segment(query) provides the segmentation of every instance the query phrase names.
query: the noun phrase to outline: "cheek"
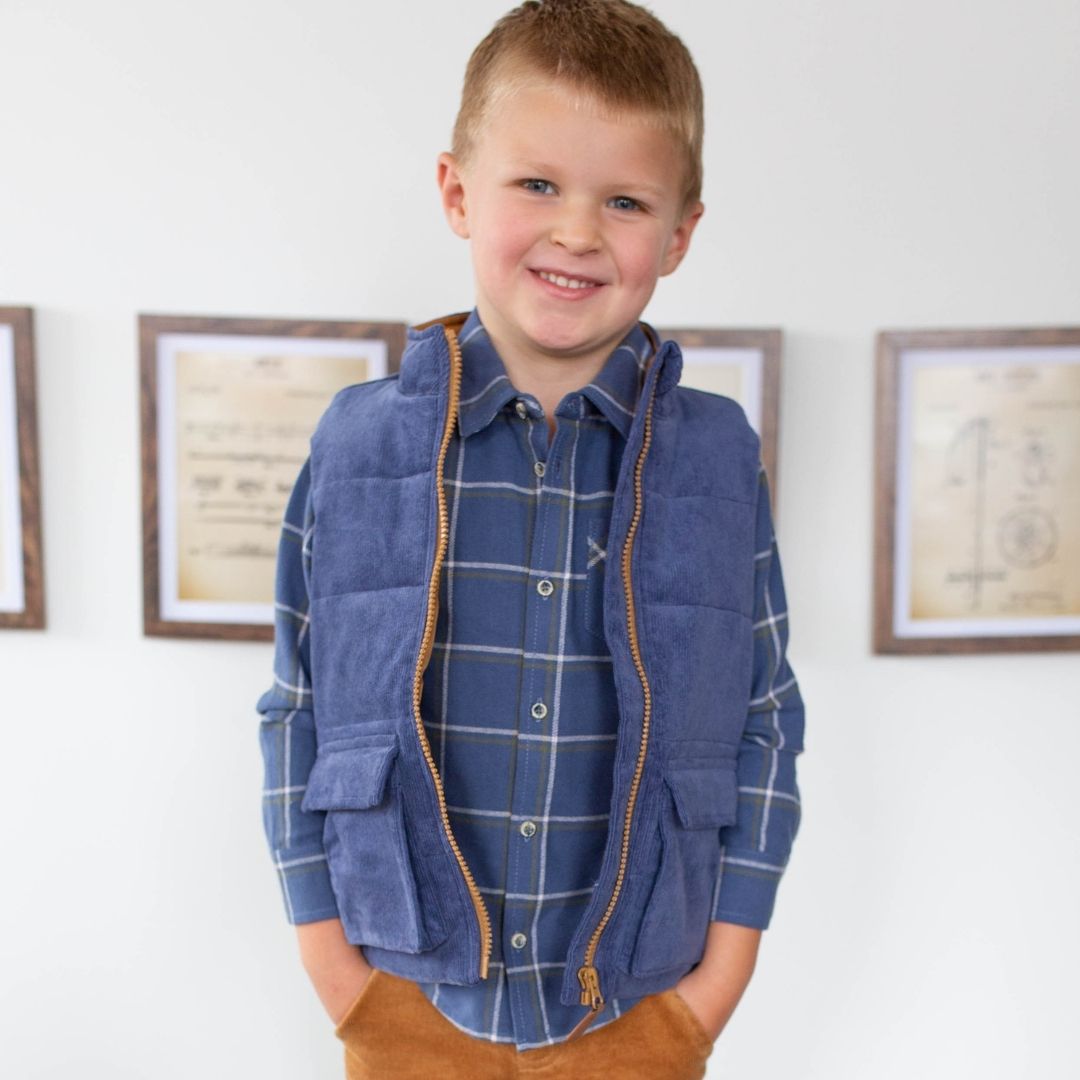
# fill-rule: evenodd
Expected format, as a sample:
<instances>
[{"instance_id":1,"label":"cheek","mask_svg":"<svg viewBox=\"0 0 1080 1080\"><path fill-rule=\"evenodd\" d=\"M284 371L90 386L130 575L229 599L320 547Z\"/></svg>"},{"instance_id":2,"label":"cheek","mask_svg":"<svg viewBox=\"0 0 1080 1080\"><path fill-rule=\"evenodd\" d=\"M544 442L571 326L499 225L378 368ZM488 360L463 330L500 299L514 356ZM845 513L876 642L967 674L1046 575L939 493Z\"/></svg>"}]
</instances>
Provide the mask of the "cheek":
<instances>
[{"instance_id":1,"label":"cheek","mask_svg":"<svg viewBox=\"0 0 1080 1080\"><path fill-rule=\"evenodd\" d=\"M486 267L504 271L520 262L530 248L532 242L524 227L512 218L503 217L485 222L473 235L473 257L477 260L481 260Z\"/></svg>"},{"instance_id":2,"label":"cheek","mask_svg":"<svg viewBox=\"0 0 1080 1080\"><path fill-rule=\"evenodd\" d=\"M645 287L652 287L660 270L663 256L663 246L654 239L642 239L625 247L621 261L624 279L628 283Z\"/></svg>"}]
</instances>

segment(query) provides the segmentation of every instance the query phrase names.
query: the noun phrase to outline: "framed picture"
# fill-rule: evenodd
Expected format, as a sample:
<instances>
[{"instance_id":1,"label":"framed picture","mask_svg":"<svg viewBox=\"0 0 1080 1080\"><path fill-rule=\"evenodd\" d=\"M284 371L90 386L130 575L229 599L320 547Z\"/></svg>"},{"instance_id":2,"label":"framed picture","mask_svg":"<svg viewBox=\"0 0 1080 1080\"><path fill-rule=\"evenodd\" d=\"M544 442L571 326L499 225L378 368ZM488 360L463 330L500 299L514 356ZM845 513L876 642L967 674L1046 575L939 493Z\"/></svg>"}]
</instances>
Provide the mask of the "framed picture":
<instances>
[{"instance_id":1,"label":"framed picture","mask_svg":"<svg viewBox=\"0 0 1080 1080\"><path fill-rule=\"evenodd\" d=\"M683 356L683 367L680 384L733 398L742 406L751 425L762 440L762 458L770 481L770 495L775 516L777 500L777 471L780 367L782 347L782 331L778 329L658 329L661 339L670 339L679 343Z\"/></svg>"},{"instance_id":2,"label":"framed picture","mask_svg":"<svg viewBox=\"0 0 1080 1080\"><path fill-rule=\"evenodd\" d=\"M41 503L37 442L33 323L32 309L24 307L0 307L0 628L44 629L45 625Z\"/></svg>"},{"instance_id":3,"label":"framed picture","mask_svg":"<svg viewBox=\"0 0 1080 1080\"><path fill-rule=\"evenodd\" d=\"M141 378L144 632L149 635L272 640L276 555L285 505L309 450L309 441L318 420L336 392L347 385L384 377L398 369L405 339L404 323L278 320L142 315L138 316Z\"/></svg>"},{"instance_id":4,"label":"framed picture","mask_svg":"<svg viewBox=\"0 0 1080 1080\"><path fill-rule=\"evenodd\" d=\"M884 332L879 335L877 368L874 609L873 648L877 653L956 653L1080 649L1080 328Z\"/></svg>"}]
</instances>

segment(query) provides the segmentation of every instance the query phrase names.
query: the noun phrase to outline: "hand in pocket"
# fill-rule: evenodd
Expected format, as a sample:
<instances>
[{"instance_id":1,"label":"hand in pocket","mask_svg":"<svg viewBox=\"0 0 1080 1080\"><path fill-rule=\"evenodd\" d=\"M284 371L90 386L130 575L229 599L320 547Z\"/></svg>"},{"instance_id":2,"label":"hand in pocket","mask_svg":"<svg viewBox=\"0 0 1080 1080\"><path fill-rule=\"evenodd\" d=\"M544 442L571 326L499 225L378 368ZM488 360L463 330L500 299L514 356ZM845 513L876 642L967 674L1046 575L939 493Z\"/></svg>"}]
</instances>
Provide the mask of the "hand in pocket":
<instances>
[{"instance_id":1,"label":"hand in pocket","mask_svg":"<svg viewBox=\"0 0 1080 1080\"><path fill-rule=\"evenodd\" d=\"M366 986L373 970L367 962L360 949L346 940L340 919L329 919L296 926L302 963L322 1004L335 1025L339 1025Z\"/></svg>"}]
</instances>

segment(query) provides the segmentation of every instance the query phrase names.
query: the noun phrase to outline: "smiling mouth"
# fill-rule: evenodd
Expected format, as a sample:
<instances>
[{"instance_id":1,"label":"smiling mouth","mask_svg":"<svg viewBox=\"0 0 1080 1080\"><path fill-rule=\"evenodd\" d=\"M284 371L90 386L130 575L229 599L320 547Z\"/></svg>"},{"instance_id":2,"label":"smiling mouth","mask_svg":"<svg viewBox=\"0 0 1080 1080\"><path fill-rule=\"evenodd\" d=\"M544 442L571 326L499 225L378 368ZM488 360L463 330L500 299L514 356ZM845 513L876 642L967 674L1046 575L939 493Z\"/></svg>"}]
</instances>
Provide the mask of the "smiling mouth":
<instances>
[{"instance_id":1,"label":"smiling mouth","mask_svg":"<svg viewBox=\"0 0 1080 1080\"><path fill-rule=\"evenodd\" d=\"M597 287L603 283L588 279L568 277L544 270L535 271L540 278L560 287L574 289L581 289Z\"/></svg>"}]
</instances>

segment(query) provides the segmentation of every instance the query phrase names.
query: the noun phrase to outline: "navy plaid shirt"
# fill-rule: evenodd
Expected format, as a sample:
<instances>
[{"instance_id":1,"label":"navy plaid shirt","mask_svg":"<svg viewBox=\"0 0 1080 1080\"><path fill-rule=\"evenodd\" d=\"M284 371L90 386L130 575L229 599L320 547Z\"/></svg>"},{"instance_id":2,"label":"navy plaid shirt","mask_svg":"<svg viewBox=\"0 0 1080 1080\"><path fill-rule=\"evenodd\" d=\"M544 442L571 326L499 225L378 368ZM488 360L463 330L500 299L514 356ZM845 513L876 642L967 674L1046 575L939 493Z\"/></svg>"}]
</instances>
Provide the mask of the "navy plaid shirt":
<instances>
[{"instance_id":1,"label":"navy plaid shirt","mask_svg":"<svg viewBox=\"0 0 1080 1080\"><path fill-rule=\"evenodd\" d=\"M472 986L421 982L421 989L446 1018L470 1035L527 1049L563 1041L585 1010L559 1001L567 949L595 883L607 835L618 714L611 663L601 624L608 522L618 469L651 349L646 333L638 325L611 355L593 383L565 396L555 410L556 430L551 443L539 401L515 389L474 310L460 332L463 366L459 421L446 453L444 476L450 531L432 659L425 673L421 713L445 789L451 824L492 919L493 948L488 979ZM320 839L298 806L315 752L308 694L308 709L272 710L264 715L262 744L268 772L263 811L292 922L304 922L336 915ZM782 658L786 630L780 582L769 599L770 573L760 573L756 646L767 668L766 695L749 705L762 731L750 722L740 769L744 829L738 850L766 851L770 806L799 806L793 771L784 754L778 700L793 677ZM304 470L289 512L304 506L303 520L285 521L283 552L294 552L295 571L279 575L276 684L306 687L307 606L303 575L313 523ZM754 924L742 915L747 891L773 892L783 867L743 854L724 859L714 895L712 917ZM640 999L607 1000L592 1028L613 1021ZM758 553L759 568L766 568L771 549Z\"/></svg>"}]
</instances>

